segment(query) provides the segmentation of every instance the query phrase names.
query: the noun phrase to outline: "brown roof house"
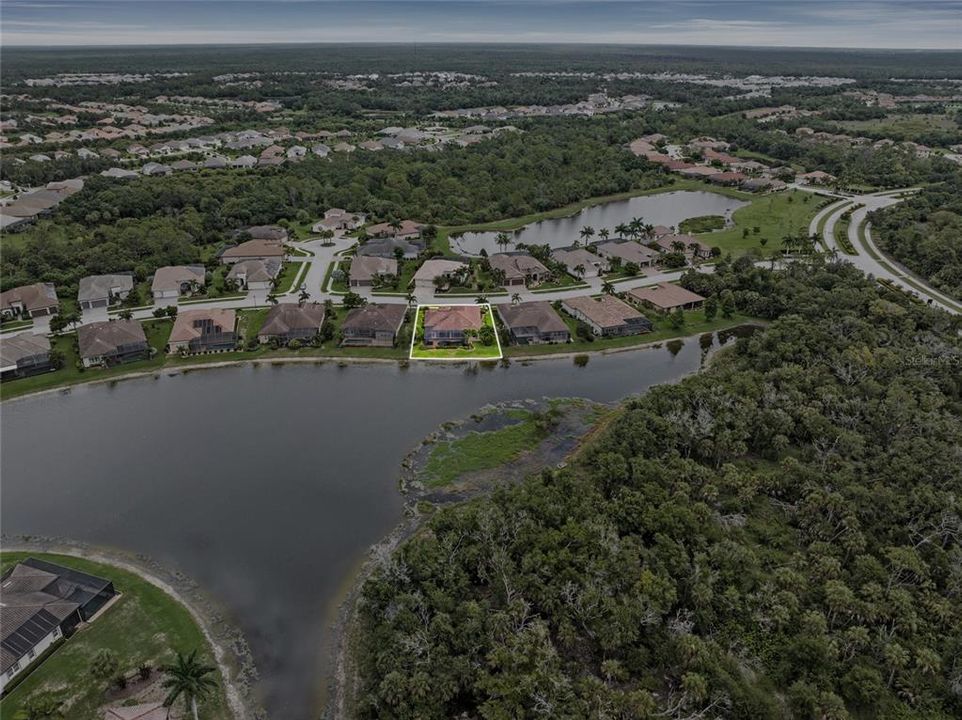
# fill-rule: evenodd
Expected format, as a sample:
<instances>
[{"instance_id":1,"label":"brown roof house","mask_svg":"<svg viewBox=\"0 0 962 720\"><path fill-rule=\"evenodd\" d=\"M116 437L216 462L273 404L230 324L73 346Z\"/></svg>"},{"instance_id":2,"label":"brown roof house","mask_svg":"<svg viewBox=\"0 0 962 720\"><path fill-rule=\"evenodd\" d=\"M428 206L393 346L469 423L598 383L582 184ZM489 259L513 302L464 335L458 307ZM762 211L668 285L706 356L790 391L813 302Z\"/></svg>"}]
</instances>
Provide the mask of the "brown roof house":
<instances>
[{"instance_id":1,"label":"brown roof house","mask_svg":"<svg viewBox=\"0 0 962 720\"><path fill-rule=\"evenodd\" d=\"M401 239L420 239L424 225L411 220L404 220L399 223L399 227L395 228L391 223L380 223L372 225L366 228L367 235L371 237L381 237Z\"/></svg>"},{"instance_id":2,"label":"brown roof house","mask_svg":"<svg viewBox=\"0 0 962 720\"><path fill-rule=\"evenodd\" d=\"M362 307L351 310L345 318L341 326L342 346L392 347L395 343L397 334L406 317L406 306L399 304L383 304L369 303Z\"/></svg>"},{"instance_id":3,"label":"brown roof house","mask_svg":"<svg viewBox=\"0 0 962 720\"><path fill-rule=\"evenodd\" d=\"M196 353L221 351L234 349L237 341L236 326L236 312L231 309L207 308L180 311L175 319L168 343L170 353L183 352Z\"/></svg>"},{"instance_id":4,"label":"brown roof house","mask_svg":"<svg viewBox=\"0 0 962 720\"><path fill-rule=\"evenodd\" d=\"M594 275L600 275L610 269L609 261L600 256L581 248L557 249L550 254L553 259L566 267L569 274L579 278Z\"/></svg>"},{"instance_id":5,"label":"brown roof house","mask_svg":"<svg viewBox=\"0 0 962 720\"><path fill-rule=\"evenodd\" d=\"M49 339L44 335L29 333L23 333L3 339L0 343L0 379L10 379L37 374L55 369L51 363L50 352L51 347Z\"/></svg>"},{"instance_id":6,"label":"brown roof house","mask_svg":"<svg viewBox=\"0 0 962 720\"><path fill-rule=\"evenodd\" d=\"M134 282L133 273L124 273L87 276L79 280L78 301L81 309L87 309L107 307L114 302L125 299L133 288Z\"/></svg>"},{"instance_id":7,"label":"brown roof house","mask_svg":"<svg viewBox=\"0 0 962 720\"><path fill-rule=\"evenodd\" d=\"M358 214L351 213L341 208L331 208L324 212L324 218L312 227L312 232L321 232L327 230L333 231L340 230L353 230L357 228L361 222L361 218Z\"/></svg>"},{"instance_id":8,"label":"brown roof house","mask_svg":"<svg viewBox=\"0 0 962 720\"><path fill-rule=\"evenodd\" d=\"M807 184L824 185L830 184L836 181L836 177L826 172L818 170L798 175L796 179Z\"/></svg>"},{"instance_id":9,"label":"brown roof house","mask_svg":"<svg viewBox=\"0 0 962 720\"><path fill-rule=\"evenodd\" d=\"M0 579L4 601L0 604L0 692L35 660L65 636L69 636L80 622L89 622L116 594L113 585L109 580L34 558L27 558L6 572Z\"/></svg>"},{"instance_id":10,"label":"brown roof house","mask_svg":"<svg viewBox=\"0 0 962 720\"><path fill-rule=\"evenodd\" d=\"M264 322L258 333L258 339L262 344L274 340L286 345L293 340L303 341L309 340L317 335L324 320L324 306L317 303L306 303L302 305L295 303L280 303L272 307L267 314Z\"/></svg>"},{"instance_id":11,"label":"brown roof house","mask_svg":"<svg viewBox=\"0 0 962 720\"><path fill-rule=\"evenodd\" d=\"M632 289L628 293L634 300L661 311L668 312L679 308L686 309L693 309L701 306L704 302L705 298L678 285L670 283L660 283L656 285Z\"/></svg>"},{"instance_id":12,"label":"brown roof house","mask_svg":"<svg viewBox=\"0 0 962 720\"><path fill-rule=\"evenodd\" d=\"M532 301L514 305L504 304L495 306L514 344L566 343L571 339L568 327L548 301Z\"/></svg>"},{"instance_id":13,"label":"brown roof house","mask_svg":"<svg viewBox=\"0 0 962 720\"><path fill-rule=\"evenodd\" d=\"M503 283L504 287L523 286L529 283L539 283L545 280L550 276L550 271L539 261L527 253L503 253L490 256L489 262L492 269L503 273L504 279Z\"/></svg>"},{"instance_id":14,"label":"brown roof house","mask_svg":"<svg viewBox=\"0 0 962 720\"><path fill-rule=\"evenodd\" d=\"M652 265L658 257L657 253L636 242L629 240L627 241L609 241L598 243L594 246L599 255L613 261L618 257L622 266L632 263L641 267L647 267Z\"/></svg>"},{"instance_id":15,"label":"brown roof house","mask_svg":"<svg viewBox=\"0 0 962 720\"><path fill-rule=\"evenodd\" d=\"M349 275L349 283L351 287L373 287L379 278L393 277L397 275L398 269L397 260L373 256L357 256L352 260Z\"/></svg>"},{"instance_id":16,"label":"brown roof house","mask_svg":"<svg viewBox=\"0 0 962 720\"><path fill-rule=\"evenodd\" d=\"M657 238L654 243L658 248L664 252L681 252L696 257L705 259L711 257L711 247L701 242L691 235L683 234L667 234ZM680 246L680 251L675 247Z\"/></svg>"},{"instance_id":17,"label":"brown roof house","mask_svg":"<svg viewBox=\"0 0 962 720\"><path fill-rule=\"evenodd\" d=\"M434 289L436 279L454 276L468 271L468 265L459 261L440 259L429 259L423 263L411 279L416 289Z\"/></svg>"},{"instance_id":18,"label":"brown roof house","mask_svg":"<svg viewBox=\"0 0 962 720\"><path fill-rule=\"evenodd\" d=\"M267 240L277 242L282 244L288 241L289 237L289 233L287 229L277 225L264 225L260 226L253 226L247 227L244 231L251 239L258 240Z\"/></svg>"},{"instance_id":19,"label":"brown roof house","mask_svg":"<svg viewBox=\"0 0 962 720\"><path fill-rule=\"evenodd\" d=\"M220 260L223 265L248 260L259 260L263 261L272 260L282 263L286 255L286 251L282 243L272 240L252 239L221 251Z\"/></svg>"},{"instance_id":20,"label":"brown roof house","mask_svg":"<svg viewBox=\"0 0 962 720\"><path fill-rule=\"evenodd\" d=\"M234 263L226 275L226 279L234 282L237 288L249 290L264 290L271 289L274 280L279 274L281 267L281 261L272 258L264 260L258 259L242 260Z\"/></svg>"},{"instance_id":21,"label":"brown roof house","mask_svg":"<svg viewBox=\"0 0 962 720\"><path fill-rule=\"evenodd\" d=\"M6 318L16 317L29 318L57 314L59 310L59 302L57 298L55 287L52 283L36 283L31 285L22 286L0 293L0 314Z\"/></svg>"},{"instance_id":22,"label":"brown roof house","mask_svg":"<svg viewBox=\"0 0 962 720\"><path fill-rule=\"evenodd\" d=\"M482 308L478 305L455 305L457 306L427 307L424 314L424 345L436 347L465 344L468 339L467 331L479 332L483 323Z\"/></svg>"},{"instance_id":23,"label":"brown roof house","mask_svg":"<svg viewBox=\"0 0 962 720\"><path fill-rule=\"evenodd\" d=\"M110 366L149 358L151 352L141 323L135 320L123 320L119 319L92 323L80 326L77 331L79 353L84 367Z\"/></svg>"},{"instance_id":24,"label":"brown roof house","mask_svg":"<svg viewBox=\"0 0 962 720\"><path fill-rule=\"evenodd\" d=\"M572 316L588 325L596 335L606 337L622 336L645 333L652 331L652 323L634 308L621 300L611 295L603 295L597 298L586 296L570 298L562 301L562 308Z\"/></svg>"},{"instance_id":25,"label":"brown roof house","mask_svg":"<svg viewBox=\"0 0 962 720\"><path fill-rule=\"evenodd\" d=\"M191 265L189 266L167 266L158 268L154 275L151 288L154 300L175 299L184 294L191 293L200 288L204 287L206 283L206 272L203 265Z\"/></svg>"}]
</instances>

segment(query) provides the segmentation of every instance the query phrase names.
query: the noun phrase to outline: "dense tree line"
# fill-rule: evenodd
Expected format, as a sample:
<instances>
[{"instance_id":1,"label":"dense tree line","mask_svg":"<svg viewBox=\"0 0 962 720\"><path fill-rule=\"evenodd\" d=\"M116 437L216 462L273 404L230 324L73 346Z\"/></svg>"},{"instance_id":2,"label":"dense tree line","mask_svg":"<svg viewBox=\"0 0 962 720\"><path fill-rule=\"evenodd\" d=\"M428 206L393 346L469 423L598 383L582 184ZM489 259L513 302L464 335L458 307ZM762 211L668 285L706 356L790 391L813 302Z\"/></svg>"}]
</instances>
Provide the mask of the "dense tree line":
<instances>
[{"instance_id":1,"label":"dense tree line","mask_svg":"<svg viewBox=\"0 0 962 720\"><path fill-rule=\"evenodd\" d=\"M360 678L357 713L360 718L746 718L947 720L962 715L962 363L957 321L897 298L885 298L875 285L841 262L770 272L740 260L711 276L691 275L686 283L772 321L770 325L717 359L709 370L626 403L618 417L565 470L550 469L486 498L440 511L375 572L363 589L356 656Z\"/></svg>"},{"instance_id":2,"label":"dense tree line","mask_svg":"<svg viewBox=\"0 0 962 720\"><path fill-rule=\"evenodd\" d=\"M910 198L898 204L873 213L871 217L873 236L883 250L908 268L926 279L935 287L962 300L962 180L957 177L948 182L925 188Z\"/></svg>"}]
</instances>

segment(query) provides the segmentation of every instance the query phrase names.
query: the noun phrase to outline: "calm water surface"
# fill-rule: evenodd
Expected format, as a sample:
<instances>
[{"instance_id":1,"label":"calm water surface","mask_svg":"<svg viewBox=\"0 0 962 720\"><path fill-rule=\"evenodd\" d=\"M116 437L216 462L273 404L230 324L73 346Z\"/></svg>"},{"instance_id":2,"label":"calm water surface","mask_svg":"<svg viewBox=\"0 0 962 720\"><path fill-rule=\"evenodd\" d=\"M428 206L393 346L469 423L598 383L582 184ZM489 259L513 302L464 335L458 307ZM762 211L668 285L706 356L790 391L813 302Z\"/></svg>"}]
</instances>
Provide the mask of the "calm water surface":
<instances>
[{"instance_id":1,"label":"calm water surface","mask_svg":"<svg viewBox=\"0 0 962 720\"><path fill-rule=\"evenodd\" d=\"M614 237L614 227L638 217L651 225L677 226L682 220L705 215L718 215L730 217L731 213L748 203L716 193L701 191L677 191L637 197L588 207L573 216L541 221L509 233L513 241L534 245L548 244L552 247L565 247L580 239L579 232L585 226L592 226L596 231L607 227ZM451 238L452 248L461 253L475 255L484 248L489 254L504 251L495 242L497 233L493 232L466 233L458 238Z\"/></svg>"},{"instance_id":2,"label":"calm water surface","mask_svg":"<svg viewBox=\"0 0 962 720\"><path fill-rule=\"evenodd\" d=\"M488 403L546 396L578 396L610 402L698 369L702 352L697 338L688 340L677 354L659 348L592 357L587 367L577 369L569 358L466 373L464 366L415 365L406 370L393 365L237 367L78 388L66 392L3 403L0 423L2 434L2 525L4 533L64 537L145 554L184 571L231 611L249 641L262 679L260 690L271 717L298 720L314 717L324 664L325 622L350 574L369 546L389 532L400 518L403 504L396 487L397 469L404 454L443 421L463 417Z\"/></svg>"}]
</instances>

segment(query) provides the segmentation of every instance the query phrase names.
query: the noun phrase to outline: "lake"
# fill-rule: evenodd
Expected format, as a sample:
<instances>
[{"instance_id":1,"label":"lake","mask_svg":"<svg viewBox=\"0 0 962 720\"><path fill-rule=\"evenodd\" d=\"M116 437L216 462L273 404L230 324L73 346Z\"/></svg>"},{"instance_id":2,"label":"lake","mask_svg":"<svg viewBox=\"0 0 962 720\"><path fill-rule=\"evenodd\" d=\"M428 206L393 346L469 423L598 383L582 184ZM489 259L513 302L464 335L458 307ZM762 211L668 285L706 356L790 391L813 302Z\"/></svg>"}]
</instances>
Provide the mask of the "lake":
<instances>
[{"instance_id":1,"label":"lake","mask_svg":"<svg viewBox=\"0 0 962 720\"><path fill-rule=\"evenodd\" d=\"M675 354L662 347L593 357L584 369L568 358L471 371L464 366L415 364L406 369L394 364L237 366L90 386L3 403L0 424L2 432L2 525L5 534L63 537L148 555L187 574L230 611L251 646L261 679L259 690L272 719L300 720L314 717L326 667L322 651L333 606L367 549L390 531L401 517L403 501L397 490L398 465L405 454L442 422L466 416L488 403L547 396L580 396L607 403L697 370L703 358L699 338L691 338Z\"/></svg>"},{"instance_id":2,"label":"lake","mask_svg":"<svg viewBox=\"0 0 962 720\"><path fill-rule=\"evenodd\" d=\"M614 228L637 217L652 225L662 225L676 228L681 221L689 218L708 215L719 215L730 219L732 212L750 203L716 193L704 191L676 191L636 197L587 207L572 216L540 221L509 232L512 242L555 247L565 247L580 239L580 230L585 226L591 226L597 231L605 227L615 236ZM478 255L482 249L491 254L504 251L495 242L498 232L470 232L450 239L451 248L456 252L467 255Z\"/></svg>"}]
</instances>

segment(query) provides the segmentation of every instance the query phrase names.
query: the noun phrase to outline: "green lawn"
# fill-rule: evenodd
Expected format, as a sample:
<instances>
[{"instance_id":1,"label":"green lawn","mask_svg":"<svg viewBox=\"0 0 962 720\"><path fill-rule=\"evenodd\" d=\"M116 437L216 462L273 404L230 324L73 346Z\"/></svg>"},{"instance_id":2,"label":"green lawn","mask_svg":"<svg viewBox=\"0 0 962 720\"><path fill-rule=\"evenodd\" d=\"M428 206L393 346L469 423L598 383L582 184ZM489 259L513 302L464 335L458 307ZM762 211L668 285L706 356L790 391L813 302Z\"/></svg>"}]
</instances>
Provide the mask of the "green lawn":
<instances>
[{"instance_id":1,"label":"green lawn","mask_svg":"<svg viewBox=\"0 0 962 720\"><path fill-rule=\"evenodd\" d=\"M718 215L705 215L686 219L681 221L678 228L680 233L691 234L710 232L723 229L725 226L725 217Z\"/></svg>"},{"instance_id":2,"label":"green lawn","mask_svg":"<svg viewBox=\"0 0 962 720\"><path fill-rule=\"evenodd\" d=\"M545 436L546 429L535 422L535 415L531 411L519 410L521 421L500 429L481 433L472 432L458 439L438 443L431 451L423 471L427 487L438 487L450 484L465 473L498 467L513 460L526 450L531 448Z\"/></svg>"},{"instance_id":3,"label":"green lawn","mask_svg":"<svg viewBox=\"0 0 962 720\"><path fill-rule=\"evenodd\" d=\"M424 309L438 306L418 306L415 322L415 342L411 347L410 358L416 359L452 360L469 359L498 359L503 355L497 341L490 346L486 346L476 340L471 347L433 348L425 347L422 342L416 339L423 337L424 325ZM496 334L496 328L491 307L489 304L486 311L482 316L483 324L494 329Z\"/></svg>"},{"instance_id":4,"label":"green lawn","mask_svg":"<svg viewBox=\"0 0 962 720\"><path fill-rule=\"evenodd\" d=\"M542 283L530 291L536 293L551 292L557 290L566 290L590 287L586 283L573 277L565 272L556 276L552 281ZM513 290L509 291L513 294Z\"/></svg>"},{"instance_id":5,"label":"green lawn","mask_svg":"<svg viewBox=\"0 0 962 720\"><path fill-rule=\"evenodd\" d=\"M843 252L849 255L853 255L857 254L855 250L852 246L849 240L848 233L851 222L851 217L848 213L856 208L854 207L845 213L837 220L833 230L836 243Z\"/></svg>"},{"instance_id":6,"label":"green lawn","mask_svg":"<svg viewBox=\"0 0 962 720\"><path fill-rule=\"evenodd\" d=\"M285 262L276 280L275 294L282 294L290 292L295 288L295 281L301 282L303 278L309 270L311 263L307 262Z\"/></svg>"},{"instance_id":7,"label":"green lawn","mask_svg":"<svg viewBox=\"0 0 962 720\"><path fill-rule=\"evenodd\" d=\"M730 328L752 322L752 318L735 312L731 318L724 318L719 314L710 322L706 320L702 310L684 311L685 323L679 328L675 328L668 317L654 311L644 310L645 316L654 323L652 332L643 334L611 338L596 338L592 342L581 340L576 335L578 324L576 320L562 311L558 313L568 326L573 342L563 344L515 345L505 347L505 357L518 358L528 356L573 353L595 352L612 349L620 349L711 332Z\"/></svg>"},{"instance_id":8,"label":"green lawn","mask_svg":"<svg viewBox=\"0 0 962 720\"><path fill-rule=\"evenodd\" d=\"M29 555L112 580L121 597L90 625L78 631L50 655L0 702L0 715L5 719L20 720L26 716L21 711L22 705L31 695L50 692L70 706L64 716L76 720L102 720L100 706L105 702L104 691L109 682L96 680L89 673L90 662L97 651L106 648L117 655L121 672L132 676L142 662L155 668L174 659L175 652L187 653L196 649L203 662L213 664L213 654L202 633L186 609L166 593L134 574L116 568L69 556L29 553L3 552L0 556L0 568L4 571ZM222 679L218 676L218 688L200 708L203 720L220 720L229 717Z\"/></svg>"},{"instance_id":9,"label":"green lawn","mask_svg":"<svg viewBox=\"0 0 962 720\"><path fill-rule=\"evenodd\" d=\"M740 208L733 213L734 226L727 229L698 235L698 239L708 245L721 247L723 253L730 252L734 255L739 255L753 249L764 254L772 254L780 250L782 238L790 234L807 233L810 221L818 211L818 202L811 193L800 191L788 191L758 197L752 200L750 205ZM762 245L763 238L767 243Z\"/></svg>"}]
</instances>

